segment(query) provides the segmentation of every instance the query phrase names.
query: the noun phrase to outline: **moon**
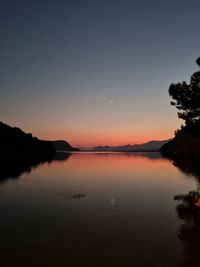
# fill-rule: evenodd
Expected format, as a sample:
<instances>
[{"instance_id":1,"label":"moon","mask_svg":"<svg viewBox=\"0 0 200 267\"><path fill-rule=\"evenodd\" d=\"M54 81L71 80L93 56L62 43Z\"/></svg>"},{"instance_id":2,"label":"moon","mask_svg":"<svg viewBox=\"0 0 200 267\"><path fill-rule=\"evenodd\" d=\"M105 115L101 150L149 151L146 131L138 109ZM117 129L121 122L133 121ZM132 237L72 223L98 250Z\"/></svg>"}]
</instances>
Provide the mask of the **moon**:
<instances>
[{"instance_id":1,"label":"moon","mask_svg":"<svg viewBox=\"0 0 200 267\"><path fill-rule=\"evenodd\" d=\"M111 99L110 102L110 104L113 104L114 103L114 99Z\"/></svg>"}]
</instances>

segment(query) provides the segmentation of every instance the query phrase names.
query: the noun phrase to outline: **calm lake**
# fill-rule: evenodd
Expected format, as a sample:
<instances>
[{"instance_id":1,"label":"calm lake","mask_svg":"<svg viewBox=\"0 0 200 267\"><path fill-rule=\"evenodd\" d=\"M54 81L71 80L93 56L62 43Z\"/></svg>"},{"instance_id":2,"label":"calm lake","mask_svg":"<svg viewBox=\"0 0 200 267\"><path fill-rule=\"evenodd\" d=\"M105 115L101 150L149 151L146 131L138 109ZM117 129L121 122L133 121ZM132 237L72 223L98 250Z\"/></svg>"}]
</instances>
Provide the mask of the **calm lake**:
<instances>
[{"instance_id":1,"label":"calm lake","mask_svg":"<svg viewBox=\"0 0 200 267\"><path fill-rule=\"evenodd\" d=\"M160 266L183 266L188 257L186 244L179 239L178 232L182 222L177 215L176 208L177 202L173 200L174 196L181 193L186 194L190 191L197 189L197 182L194 177L186 175L173 165L171 161L163 158L157 153L75 153L70 155L66 155L55 161L39 165L28 172L24 172L18 178L7 178L0 182L0 266L24 267L51 266L89 266L93 267L100 266L104 267L117 266L127 267L132 266L140 267L151 266L155 267Z\"/></svg>"}]
</instances>

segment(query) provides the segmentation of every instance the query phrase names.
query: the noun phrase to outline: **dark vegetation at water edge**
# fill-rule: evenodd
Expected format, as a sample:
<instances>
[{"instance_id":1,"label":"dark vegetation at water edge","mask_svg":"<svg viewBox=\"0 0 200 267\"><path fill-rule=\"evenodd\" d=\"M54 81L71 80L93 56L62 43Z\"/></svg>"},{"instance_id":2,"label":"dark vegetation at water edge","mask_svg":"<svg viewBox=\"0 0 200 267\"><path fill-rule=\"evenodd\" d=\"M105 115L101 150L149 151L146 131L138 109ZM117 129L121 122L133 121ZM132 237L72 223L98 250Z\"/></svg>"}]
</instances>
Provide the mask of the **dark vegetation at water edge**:
<instances>
[{"instance_id":1,"label":"dark vegetation at water edge","mask_svg":"<svg viewBox=\"0 0 200 267\"><path fill-rule=\"evenodd\" d=\"M45 141L32 136L32 134L23 132L20 128L12 127L0 122L0 180L2 181L8 178L15 178L20 176L24 172L30 172L32 168L33 168L44 162L50 162L54 160L65 160L71 155L67 152L77 150L72 147L65 141ZM61 145L65 153L56 153L57 149L56 144Z\"/></svg>"},{"instance_id":2,"label":"dark vegetation at water edge","mask_svg":"<svg viewBox=\"0 0 200 267\"><path fill-rule=\"evenodd\" d=\"M200 266L199 253L200 229L200 154L200 72L196 72L192 75L189 85L185 82L170 85L169 94L174 100L170 103L178 109L178 117L184 120L184 125L182 125L180 129L175 132L175 137L170 141L162 146L160 150L165 157L172 159L175 166L188 175L192 175L196 178L198 187L191 191L183 194L179 194L174 197L174 199L177 203L176 209L179 219L183 221L183 222L179 228L178 233L179 238L184 242L185 257L179 266ZM195 61L200 67L200 57Z\"/></svg>"},{"instance_id":3,"label":"dark vegetation at water edge","mask_svg":"<svg viewBox=\"0 0 200 267\"><path fill-rule=\"evenodd\" d=\"M7 124L0 122L0 157L26 157L33 158L50 159L55 156L56 151L79 151L79 149L73 147L67 142L63 140L53 141L49 141L41 140L36 137L33 137L31 133L27 133L23 132L20 128L8 126Z\"/></svg>"},{"instance_id":4,"label":"dark vegetation at water edge","mask_svg":"<svg viewBox=\"0 0 200 267\"><path fill-rule=\"evenodd\" d=\"M162 147L161 151L163 155L174 160L174 164L183 169L190 172L195 172L199 170L200 160L200 123L199 121L192 124L191 124L184 126L179 130L177 131L175 136L174 139Z\"/></svg>"},{"instance_id":5,"label":"dark vegetation at water edge","mask_svg":"<svg viewBox=\"0 0 200 267\"><path fill-rule=\"evenodd\" d=\"M1 122L0 123L0 180L3 181L4 179L18 177L24 172L30 172L32 168L46 161L51 162L55 156L56 152L54 146L49 142L40 140L37 138L32 136L32 134L28 134L24 132L20 129L15 127L11 127Z\"/></svg>"},{"instance_id":6,"label":"dark vegetation at water edge","mask_svg":"<svg viewBox=\"0 0 200 267\"><path fill-rule=\"evenodd\" d=\"M178 117L184 120L185 124L180 129L176 131L174 139L169 142L163 146L160 150L163 155L175 160L176 164L180 166L185 169L189 168L193 168L197 165L199 165L200 157L200 71L194 73L191 77L190 83L188 84L185 82L175 84L171 84L169 89L169 93L173 100L171 103L174 106L178 109ZM200 58L196 59L196 63L200 66Z\"/></svg>"},{"instance_id":7,"label":"dark vegetation at water edge","mask_svg":"<svg viewBox=\"0 0 200 267\"><path fill-rule=\"evenodd\" d=\"M31 133L27 133L23 132L20 128L14 127L9 126L1 122L0 123L0 157L9 158L25 158L43 160L48 160L52 159L55 155L55 149L51 143L52 142L40 140L36 137L33 137Z\"/></svg>"}]
</instances>

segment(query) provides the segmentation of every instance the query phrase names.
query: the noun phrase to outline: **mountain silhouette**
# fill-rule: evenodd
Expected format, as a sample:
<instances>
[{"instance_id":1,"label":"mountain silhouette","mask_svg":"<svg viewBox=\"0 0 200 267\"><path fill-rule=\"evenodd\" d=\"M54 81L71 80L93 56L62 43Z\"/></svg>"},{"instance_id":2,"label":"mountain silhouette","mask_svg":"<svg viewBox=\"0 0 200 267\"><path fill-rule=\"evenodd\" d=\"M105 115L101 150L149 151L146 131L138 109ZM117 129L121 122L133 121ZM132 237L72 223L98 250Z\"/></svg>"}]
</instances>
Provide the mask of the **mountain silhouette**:
<instances>
[{"instance_id":1,"label":"mountain silhouette","mask_svg":"<svg viewBox=\"0 0 200 267\"><path fill-rule=\"evenodd\" d=\"M0 121L0 160L1 164L0 177L0 183L10 178L17 178L21 176L25 172L31 172L32 168L34 168L41 164L46 162L50 163L54 160L60 161L67 160L70 156L69 151L77 151L78 149L71 147L71 145L65 141L47 141L41 140L36 137L33 137L31 133L26 133L19 128L10 126ZM55 153L60 149L66 151L69 153Z\"/></svg>"},{"instance_id":2,"label":"mountain silhouette","mask_svg":"<svg viewBox=\"0 0 200 267\"><path fill-rule=\"evenodd\" d=\"M63 151L61 152L68 151L80 151L80 149L72 147L67 141L62 140L58 140L56 141L51 141L51 142L53 145L56 151Z\"/></svg>"},{"instance_id":3,"label":"mountain silhouette","mask_svg":"<svg viewBox=\"0 0 200 267\"><path fill-rule=\"evenodd\" d=\"M23 132L20 128L10 126L1 122L0 123L0 156L5 158L6 157L12 157L17 158L15 157L26 158L48 160L54 157L56 151L54 147L51 142L41 140L36 137L33 137L31 133L27 133Z\"/></svg>"},{"instance_id":4,"label":"mountain silhouette","mask_svg":"<svg viewBox=\"0 0 200 267\"><path fill-rule=\"evenodd\" d=\"M168 142L170 141L168 140L157 141L153 140L146 143L141 144L137 144L131 145L130 144L121 146L111 146L105 145L107 146L97 146L93 148L92 147L92 151L119 151L134 152L148 152L153 151L151 152L159 151L159 150L162 146Z\"/></svg>"}]
</instances>

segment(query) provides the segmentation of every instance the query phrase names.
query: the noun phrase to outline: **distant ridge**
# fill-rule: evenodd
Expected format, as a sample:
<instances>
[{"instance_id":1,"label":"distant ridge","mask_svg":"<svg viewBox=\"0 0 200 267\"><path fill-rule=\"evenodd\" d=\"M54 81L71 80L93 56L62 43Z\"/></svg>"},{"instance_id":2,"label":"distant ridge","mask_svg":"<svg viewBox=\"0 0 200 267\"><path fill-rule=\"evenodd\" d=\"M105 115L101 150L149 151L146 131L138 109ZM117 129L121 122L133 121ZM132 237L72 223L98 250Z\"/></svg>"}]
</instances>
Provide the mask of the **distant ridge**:
<instances>
[{"instance_id":1,"label":"distant ridge","mask_svg":"<svg viewBox=\"0 0 200 267\"><path fill-rule=\"evenodd\" d=\"M153 140L148 142L147 143L130 145L131 144L120 146L107 146L109 145L103 146L97 146L93 148L92 147L92 151L114 151L136 152L151 152L159 151L160 148L165 144L171 140L169 138L168 140L164 140L160 141Z\"/></svg>"},{"instance_id":2,"label":"distant ridge","mask_svg":"<svg viewBox=\"0 0 200 267\"><path fill-rule=\"evenodd\" d=\"M64 152L67 151L80 151L80 149L72 147L67 141L62 140L59 140L55 141L51 141L51 143L52 143L54 147L57 152L60 151Z\"/></svg>"}]
</instances>

